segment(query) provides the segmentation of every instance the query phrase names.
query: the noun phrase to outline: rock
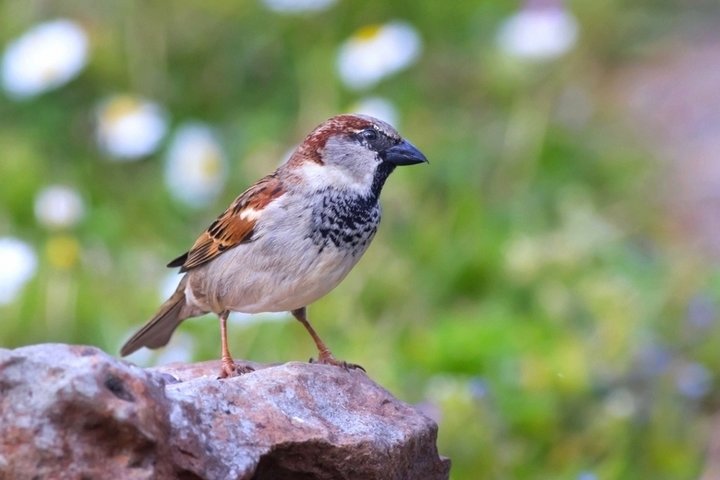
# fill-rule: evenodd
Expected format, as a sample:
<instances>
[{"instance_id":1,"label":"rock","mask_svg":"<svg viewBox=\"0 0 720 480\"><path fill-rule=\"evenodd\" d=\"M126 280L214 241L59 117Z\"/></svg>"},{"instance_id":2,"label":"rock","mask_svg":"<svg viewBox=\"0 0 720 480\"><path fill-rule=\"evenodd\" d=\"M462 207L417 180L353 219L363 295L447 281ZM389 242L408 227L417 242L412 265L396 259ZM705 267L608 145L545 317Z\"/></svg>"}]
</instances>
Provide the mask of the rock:
<instances>
[{"instance_id":1,"label":"rock","mask_svg":"<svg viewBox=\"0 0 720 480\"><path fill-rule=\"evenodd\" d=\"M316 364L292 363L275 366L248 364L257 370L241 376L218 381L219 361L144 369L114 358L93 347L47 344L0 351L0 479L48 478L191 479L447 479L449 474L449 460L439 457L436 447L437 424L371 381L363 372Z\"/></svg>"}]
</instances>

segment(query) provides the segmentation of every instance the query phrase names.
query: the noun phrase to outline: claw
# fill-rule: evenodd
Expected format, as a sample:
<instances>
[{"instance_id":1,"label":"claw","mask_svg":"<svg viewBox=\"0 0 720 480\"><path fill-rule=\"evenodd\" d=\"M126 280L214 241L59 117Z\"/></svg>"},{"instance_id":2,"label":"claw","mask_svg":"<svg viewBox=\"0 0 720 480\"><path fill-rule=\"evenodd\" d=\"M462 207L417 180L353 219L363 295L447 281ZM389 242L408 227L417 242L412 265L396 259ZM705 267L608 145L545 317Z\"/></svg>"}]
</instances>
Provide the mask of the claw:
<instances>
[{"instance_id":1,"label":"claw","mask_svg":"<svg viewBox=\"0 0 720 480\"><path fill-rule=\"evenodd\" d=\"M330 365L340 367L347 371L359 369L366 373L366 370L360 365L336 359L330 354L325 355L321 354L318 360L311 358L309 359L309 363L314 363Z\"/></svg>"},{"instance_id":2,"label":"claw","mask_svg":"<svg viewBox=\"0 0 720 480\"><path fill-rule=\"evenodd\" d=\"M219 373L218 379L222 379L237 376L254 371L254 368L247 366L239 366L235 364L233 360L223 360L221 366L220 375Z\"/></svg>"}]
</instances>

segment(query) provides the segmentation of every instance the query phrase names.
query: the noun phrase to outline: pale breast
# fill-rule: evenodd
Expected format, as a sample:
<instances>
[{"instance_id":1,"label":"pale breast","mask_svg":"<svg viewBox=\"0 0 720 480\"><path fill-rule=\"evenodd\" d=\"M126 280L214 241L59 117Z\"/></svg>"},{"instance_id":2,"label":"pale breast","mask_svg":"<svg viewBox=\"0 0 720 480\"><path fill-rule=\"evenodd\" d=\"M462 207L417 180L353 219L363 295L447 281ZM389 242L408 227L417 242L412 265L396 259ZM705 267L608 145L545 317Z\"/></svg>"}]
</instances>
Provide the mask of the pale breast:
<instances>
[{"instance_id":1,"label":"pale breast","mask_svg":"<svg viewBox=\"0 0 720 480\"><path fill-rule=\"evenodd\" d=\"M312 303L332 290L349 272L366 250L375 234L380 218L380 209L377 202L355 196L345 196L336 191L327 191L311 197L315 201L307 202L308 196L290 197L274 205L250 241L227 251L205 266L190 272L189 284L195 298L205 304L204 308L217 312L225 309L250 313L293 310Z\"/></svg>"}]
</instances>

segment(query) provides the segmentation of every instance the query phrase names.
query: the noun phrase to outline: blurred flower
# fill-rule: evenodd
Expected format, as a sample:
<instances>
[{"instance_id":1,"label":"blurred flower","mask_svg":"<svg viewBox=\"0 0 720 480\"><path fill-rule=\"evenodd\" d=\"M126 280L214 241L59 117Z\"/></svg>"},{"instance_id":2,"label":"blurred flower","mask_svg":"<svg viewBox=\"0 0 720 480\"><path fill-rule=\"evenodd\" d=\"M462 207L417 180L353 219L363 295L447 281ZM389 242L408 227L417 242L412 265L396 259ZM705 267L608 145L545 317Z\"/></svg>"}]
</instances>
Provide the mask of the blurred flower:
<instances>
[{"instance_id":1,"label":"blurred flower","mask_svg":"<svg viewBox=\"0 0 720 480\"><path fill-rule=\"evenodd\" d=\"M380 97L372 96L374 97L365 97L355 104L351 109L352 112L362 114L369 115L384 121L398 128L398 112L394 105L387 99Z\"/></svg>"},{"instance_id":2,"label":"blurred flower","mask_svg":"<svg viewBox=\"0 0 720 480\"><path fill-rule=\"evenodd\" d=\"M150 154L156 150L167 129L167 123L166 114L160 106L154 103L133 95L115 95L103 101L97 109L97 140L101 148L111 156L119 160L133 160Z\"/></svg>"},{"instance_id":3,"label":"blurred flower","mask_svg":"<svg viewBox=\"0 0 720 480\"><path fill-rule=\"evenodd\" d=\"M637 401L634 394L630 391L624 388L618 388L620 389L613 390L607 397L605 401L605 410L610 416L623 419L629 417L635 413L637 406Z\"/></svg>"},{"instance_id":4,"label":"blurred flower","mask_svg":"<svg viewBox=\"0 0 720 480\"><path fill-rule=\"evenodd\" d=\"M496 41L500 49L509 56L530 60L548 60L556 58L566 53L575 45L578 34L578 24L574 16L565 9L561 0L529 0L521 10L506 20L501 26L497 34Z\"/></svg>"},{"instance_id":5,"label":"blurred flower","mask_svg":"<svg viewBox=\"0 0 720 480\"><path fill-rule=\"evenodd\" d=\"M676 378L676 385L678 390L682 395L691 399L698 399L707 394L710 389L712 381L711 374L706 367L697 363L689 363L679 368Z\"/></svg>"},{"instance_id":6,"label":"blurred flower","mask_svg":"<svg viewBox=\"0 0 720 480\"><path fill-rule=\"evenodd\" d=\"M526 282L534 279L538 272L543 266L545 262L544 256L547 250L544 247L542 238L533 238L526 236L521 236L511 240L505 250L504 254L506 269L513 278L521 282Z\"/></svg>"},{"instance_id":7,"label":"blurred flower","mask_svg":"<svg viewBox=\"0 0 720 480\"><path fill-rule=\"evenodd\" d=\"M552 234L547 245L561 251L556 252L558 262L573 265L583 258L587 259L610 246L620 238L622 233L619 229L599 212L588 197L586 190L574 191L572 186L568 186L566 190L561 193L558 207L562 218L563 224L560 230Z\"/></svg>"},{"instance_id":8,"label":"blurred flower","mask_svg":"<svg viewBox=\"0 0 720 480\"><path fill-rule=\"evenodd\" d=\"M47 243L45 250L49 263L53 266L60 269L68 269L77 263L80 256L80 245L75 237L68 235L58 235L50 238Z\"/></svg>"},{"instance_id":9,"label":"blurred flower","mask_svg":"<svg viewBox=\"0 0 720 480\"><path fill-rule=\"evenodd\" d=\"M198 123L187 123L179 128L173 138L166 158L165 181L170 192L173 197L191 207L199 208L206 205L215 199L222 189L227 168L227 161L224 153L215 135L208 126Z\"/></svg>"},{"instance_id":10,"label":"blurred flower","mask_svg":"<svg viewBox=\"0 0 720 480\"><path fill-rule=\"evenodd\" d=\"M489 391L489 386L487 382L483 379L479 377L471 378L468 385L471 396L477 400L480 400L488 396Z\"/></svg>"},{"instance_id":11,"label":"blurred flower","mask_svg":"<svg viewBox=\"0 0 720 480\"><path fill-rule=\"evenodd\" d=\"M35 273L37 268L37 256L33 249L26 243L18 239L11 237L0 237L0 269L0 304L7 304L12 302L27 281L30 280Z\"/></svg>"},{"instance_id":12,"label":"blurred flower","mask_svg":"<svg viewBox=\"0 0 720 480\"><path fill-rule=\"evenodd\" d=\"M638 367L640 374L644 376L652 376L659 375L665 372L671 364L672 360L672 352L662 345L655 343L651 343L642 347L639 351L637 359Z\"/></svg>"},{"instance_id":13,"label":"blurred flower","mask_svg":"<svg viewBox=\"0 0 720 480\"><path fill-rule=\"evenodd\" d=\"M64 19L60 19L37 25L9 44L5 50L2 62L2 76L3 86L9 95L18 99L30 97L61 86L76 77L86 64L88 45L87 36L81 27L74 22Z\"/></svg>"},{"instance_id":14,"label":"blurred flower","mask_svg":"<svg viewBox=\"0 0 720 480\"><path fill-rule=\"evenodd\" d=\"M69 187L58 185L54 185L45 188L38 193L35 199L34 209L36 218L40 224L48 228L68 228L74 226L81 220L85 213L85 209L83 201L80 195L76 190Z\"/></svg>"},{"instance_id":15,"label":"blurred flower","mask_svg":"<svg viewBox=\"0 0 720 480\"><path fill-rule=\"evenodd\" d=\"M327 9L337 2L335 0L262 0L266 7L271 10L278 13L288 13L293 14L309 12L318 12Z\"/></svg>"},{"instance_id":16,"label":"blurred flower","mask_svg":"<svg viewBox=\"0 0 720 480\"><path fill-rule=\"evenodd\" d=\"M359 30L341 46L338 56L337 65L340 77L347 86L354 89L362 89L371 87L385 77L395 73L411 65L417 58L421 51L421 39L416 29L408 23L396 21L381 25L369 25Z\"/></svg>"}]
</instances>

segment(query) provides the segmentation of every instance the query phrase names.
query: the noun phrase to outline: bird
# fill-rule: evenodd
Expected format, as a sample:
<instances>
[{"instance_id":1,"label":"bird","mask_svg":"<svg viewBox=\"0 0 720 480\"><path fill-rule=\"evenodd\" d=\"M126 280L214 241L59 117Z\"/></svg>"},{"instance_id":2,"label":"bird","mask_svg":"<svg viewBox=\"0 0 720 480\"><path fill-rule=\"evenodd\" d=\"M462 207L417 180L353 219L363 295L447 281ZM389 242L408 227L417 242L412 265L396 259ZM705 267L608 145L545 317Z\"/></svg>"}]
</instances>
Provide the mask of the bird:
<instances>
[{"instance_id":1,"label":"bird","mask_svg":"<svg viewBox=\"0 0 720 480\"><path fill-rule=\"evenodd\" d=\"M221 368L219 379L247 373L236 365L228 348L227 321L230 312L256 313L289 311L308 331L318 351L317 363L355 369L362 366L337 360L307 319L307 306L329 293L343 280L365 252L375 235L381 218L380 193L388 177L397 167L428 162L424 154L386 122L370 116L358 114L341 114L326 120L309 133L284 163L240 194L231 204L197 239L189 250L167 264L171 268L179 267L182 277L176 290L151 319L125 343L120 352L124 357L143 347L158 348L166 345L177 327L185 319L213 312L219 317L221 338Z\"/></svg>"}]
</instances>

